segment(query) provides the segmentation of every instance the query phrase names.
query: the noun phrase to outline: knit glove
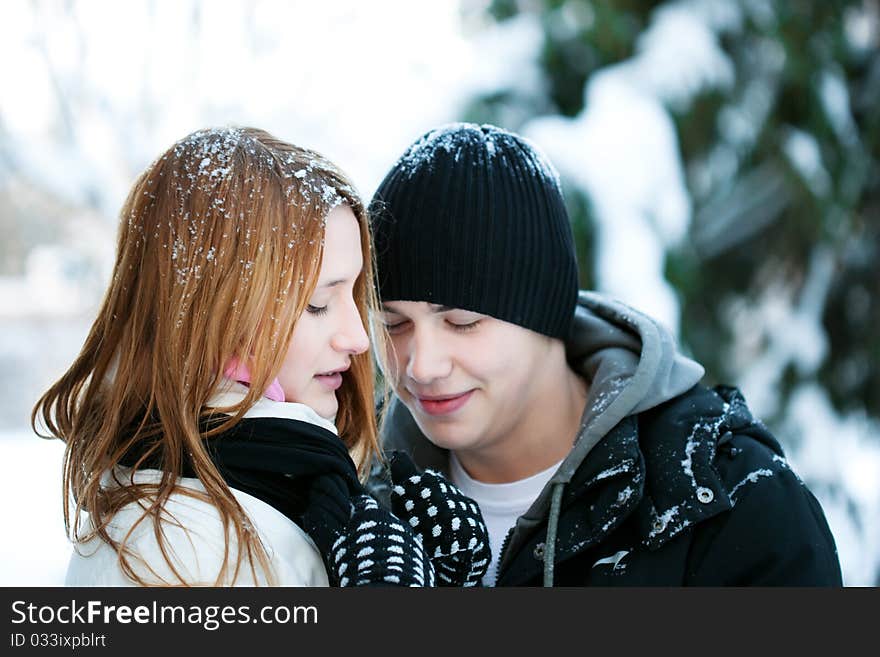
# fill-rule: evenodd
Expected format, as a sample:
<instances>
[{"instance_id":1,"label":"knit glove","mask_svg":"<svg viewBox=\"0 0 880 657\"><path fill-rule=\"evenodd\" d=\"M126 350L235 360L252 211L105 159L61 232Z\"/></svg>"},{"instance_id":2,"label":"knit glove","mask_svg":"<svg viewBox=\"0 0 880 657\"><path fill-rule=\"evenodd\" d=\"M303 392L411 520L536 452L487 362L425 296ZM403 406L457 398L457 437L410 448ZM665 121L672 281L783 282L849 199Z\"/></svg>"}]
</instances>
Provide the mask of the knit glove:
<instances>
[{"instance_id":1,"label":"knit glove","mask_svg":"<svg viewBox=\"0 0 880 657\"><path fill-rule=\"evenodd\" d=\"M411 587L434 586L435 576L431 563L424 553L421 540L407 524L397 519L360 488L353 490L351 485L338 475L329 474L317 477L311 485L307 498L307 507L302 517L303 526L320 551L332 583L341 587L358 586L406 586Z\"/></svg>"},{"instance_id":2,"label":"knit glove","mask_svg":"<svg viewBox=\"0 0 880 657\"><path fill-rule=\"evenodd\" d=\"M405 452L393 452L389 458L392 483L391 501L393 513L406 522L418 533L434 567L439 585L472 587L480 584L491 560L488 531L477 504L435 470L420 471Z\"/></svg>"}]
</instances>

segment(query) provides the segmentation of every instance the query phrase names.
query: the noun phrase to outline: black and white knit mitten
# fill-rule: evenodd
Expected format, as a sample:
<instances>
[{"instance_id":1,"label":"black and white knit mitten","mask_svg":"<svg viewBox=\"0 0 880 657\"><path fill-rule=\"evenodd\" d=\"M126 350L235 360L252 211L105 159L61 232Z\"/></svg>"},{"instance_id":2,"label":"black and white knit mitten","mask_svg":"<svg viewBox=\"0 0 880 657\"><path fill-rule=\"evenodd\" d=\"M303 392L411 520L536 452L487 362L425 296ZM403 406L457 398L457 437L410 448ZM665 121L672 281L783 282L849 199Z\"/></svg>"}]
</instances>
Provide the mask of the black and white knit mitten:
<instances>
[{"instance_id":1,"label":"black and white knit mitten","mask_svg":"<svg viewBox=\"0 0 880 657\"><path fill-rule=\"evenodd\" d=\"M311 485L307 508L302 518L304 528L314 541L322 555L332 583L342 587L359 586L396 586L419 587L436 585L433 566L424 551L421 540L409 526L378 505L374 498L365 493L352 494L341 477L328 475L319 477Z\"/></svg>"},{"instance_id":2,"label":"black and white knit mitten","mask_svg":"<svg viewBox=\"0 0 880 657\"><path fill-rule=\"evenodd\" d=\"M419 471L408 455L402 452L392 452L390 462L392 484L391 501L394 514L405 521L418 533L434 567L439 585L472 587L479 584L489 565L491 558L488 531L477 504L439 473L432 470Z\"/></svg>"}]
</instances>

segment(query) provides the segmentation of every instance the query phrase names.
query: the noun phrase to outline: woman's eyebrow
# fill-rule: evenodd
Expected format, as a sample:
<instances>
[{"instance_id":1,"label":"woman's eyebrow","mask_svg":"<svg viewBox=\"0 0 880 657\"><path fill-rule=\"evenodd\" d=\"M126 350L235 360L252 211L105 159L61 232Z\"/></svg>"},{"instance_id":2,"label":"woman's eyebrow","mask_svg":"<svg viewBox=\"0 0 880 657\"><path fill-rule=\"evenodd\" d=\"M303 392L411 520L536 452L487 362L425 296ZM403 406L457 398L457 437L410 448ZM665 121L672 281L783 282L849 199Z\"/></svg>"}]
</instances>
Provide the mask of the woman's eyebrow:
<instances>
[{"instance_id":1,"label":"woman's eyebrow","mask_svg":"<svg viewBox=\"0 0 880 657\"><path fill-rule=\"evenodd\" d=\"M317 287L324 288L331 288L343 284L347 283L352 280L355 280L361 275L362 271L359 271L356 275L351 278L344 278L334 279L329 281L325 283L319 283Z\"/></svg>"},{"instance_id":2,"label":"woman's eyebrow","mask_svg":"<svg viewBox=\"0 0 880 657\"><path fill-rule=\"evenodd\" d=\"M324 288L331 288L337 286L346 282L346 279L336 279L338 280L333 280L323 284L319 285L319 287Z\"/></svg>"}]
</instances>

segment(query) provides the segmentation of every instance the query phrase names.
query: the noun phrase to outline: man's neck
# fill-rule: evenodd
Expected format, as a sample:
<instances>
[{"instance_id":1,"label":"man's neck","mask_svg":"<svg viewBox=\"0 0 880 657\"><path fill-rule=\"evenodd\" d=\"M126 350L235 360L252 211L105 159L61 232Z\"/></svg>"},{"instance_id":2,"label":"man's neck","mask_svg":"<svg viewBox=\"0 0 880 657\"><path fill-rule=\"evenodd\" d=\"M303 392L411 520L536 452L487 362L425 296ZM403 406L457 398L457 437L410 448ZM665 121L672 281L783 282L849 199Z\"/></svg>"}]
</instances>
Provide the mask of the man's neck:
<instances>
[{"instance_id":1,"label":"man's neck","mask_svg":"<svg viewBox=\"0 0 880 657\"><path fill-rule=\"evenodd\" d=\"M564 349L559 349L545 364L529 398L524 401L525 406L521 415L522 420L499 440L481 450L456 452L456 456L463 467L472 478L485 483L504 483L521 480L543 471L565 458L571 449L578 431L586 402L588 389L586 381L569 367L564 357Z\"/></svg>"}]
</instances>

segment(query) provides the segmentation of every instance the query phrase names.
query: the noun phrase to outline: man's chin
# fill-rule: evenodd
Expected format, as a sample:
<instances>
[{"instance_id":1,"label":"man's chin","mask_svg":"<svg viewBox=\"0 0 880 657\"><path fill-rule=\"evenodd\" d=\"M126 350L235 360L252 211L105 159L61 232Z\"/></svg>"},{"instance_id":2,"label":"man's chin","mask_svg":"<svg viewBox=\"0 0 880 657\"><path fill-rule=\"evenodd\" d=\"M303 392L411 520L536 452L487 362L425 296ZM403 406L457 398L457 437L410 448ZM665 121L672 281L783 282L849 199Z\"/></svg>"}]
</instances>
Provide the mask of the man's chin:
<instances>
[{"instance_id":1,"label":"man's chin","mask_svg":"<svg viewBox=\"0 0 880 657\"><path fill-rule=\"evenodd\" d=\"M442 421L416 416L416 422L419 428L428 441L440 448L454 451L464 448L473 442L471 429L461 422Z\"/></svg>"}]
</instances>

